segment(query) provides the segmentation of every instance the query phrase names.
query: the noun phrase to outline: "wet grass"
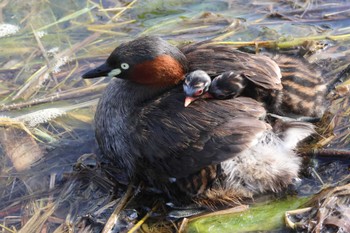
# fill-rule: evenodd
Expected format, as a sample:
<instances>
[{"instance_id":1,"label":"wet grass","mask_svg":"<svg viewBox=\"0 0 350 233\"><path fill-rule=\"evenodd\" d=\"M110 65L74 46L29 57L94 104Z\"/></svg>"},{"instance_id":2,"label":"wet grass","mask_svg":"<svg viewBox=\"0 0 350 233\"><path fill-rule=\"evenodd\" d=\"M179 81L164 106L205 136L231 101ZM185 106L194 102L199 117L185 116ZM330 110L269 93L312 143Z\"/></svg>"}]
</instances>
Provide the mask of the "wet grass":
<instances>
[{"instance_id":1,"label":"wet grass","mask_svg":"<svg viewBox=\"0 0 350 233\"><path fill-rule=\"evenodd\" d=\"M160 35L174 44L179 44L210 39L215 43L225 43L252 52L264 51L299 54L320 67L327 78L332 78L348 65L350 49L350 1L344 1L224 1L179 1L92 1L88 0L68 1L52 1L48 0L16 1L3 0L0 4L0 140L2 152L0 159L0 232L66 232L70 231L93 232L101 230L112 214L117 204L116 197L120 197L125 187L116 183L115 178L122 179L120 172L101 163L101 159L89 153L98 152L92 129L94 108L109 79L91 80L81 80L81 74L103 61L118 44L142 35ZM350 134L349 129L349 81L337 86L337 92L330 98L331 106L319 126L319 137L314 144L319 153L330 147L335 155L330 151L319 154L335 163L340 163L333 171L323 171L321 166L314 169L322 179L335 173L333 183L347 172L343 156L336 156L349 151ZM136 210L118 214L119 229L129 229L136 221ZM303 189L312 189L308 194L317 192L322 186L312 172L304 178ZM166 231L175 227L171 222L157 227L142 228L145 232ZM315 156L307 145L308 156ZM141 212L140 219L148 213Z\"/></svg>"}]
</instances>

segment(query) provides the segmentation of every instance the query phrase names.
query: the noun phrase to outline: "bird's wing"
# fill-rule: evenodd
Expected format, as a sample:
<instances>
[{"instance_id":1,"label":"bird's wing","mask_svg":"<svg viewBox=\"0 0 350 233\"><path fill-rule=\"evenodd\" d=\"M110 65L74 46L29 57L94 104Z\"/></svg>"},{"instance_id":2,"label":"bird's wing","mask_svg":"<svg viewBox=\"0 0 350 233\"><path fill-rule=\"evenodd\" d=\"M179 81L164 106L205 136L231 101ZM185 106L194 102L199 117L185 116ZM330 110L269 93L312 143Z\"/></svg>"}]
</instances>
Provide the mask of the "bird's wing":
<instances>
[{"instance_id":1,"label":"bird's wing","mask_svg":"<svg viewBox=\"0 0 350 233\"><path fill-rule=\"evenodd\" d=\"M197 44L188 45L181 49L188 60L190 71L200 69L205 71L212 77L219 75L226 71L236 71L241 73L249 80L257 85L267 89L282 90L281 77L282 77L280 69L276 62L267 56L258 54L251 54L240 51L230 46L209 44L207 43L199 43Z\"/></svg>"},{"instance_id":2,"label":"bird's wing","mask_svg":"<svg viewBox=\"0 0 350 233\"><path fill-rule=\"evenodd\" d=\"M143 144L141 155L142 158L146 158L144 162L144 169L151 169L153 171L158 171L171 177L181 178L192 174L209 165L216 164L233 157L238 153L250 147L262 133L270 126L258 119L265 115L265 111L261 104L252 99L243 97L227 100L203 100L197 101L187 108L183 107L184 95L180 87L178 88L142 106L142 109L138 126L141 131L135 134L137 142Z\"/></svg>"}]
</instances>

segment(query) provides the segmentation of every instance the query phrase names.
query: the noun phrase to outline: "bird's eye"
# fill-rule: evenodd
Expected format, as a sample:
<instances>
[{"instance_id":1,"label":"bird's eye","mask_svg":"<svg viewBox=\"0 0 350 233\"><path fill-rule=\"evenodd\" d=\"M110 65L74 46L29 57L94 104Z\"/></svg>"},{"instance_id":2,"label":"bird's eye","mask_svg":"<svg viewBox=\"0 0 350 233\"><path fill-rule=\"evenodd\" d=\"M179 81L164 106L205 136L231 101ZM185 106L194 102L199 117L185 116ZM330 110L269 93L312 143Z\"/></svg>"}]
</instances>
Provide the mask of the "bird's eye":
<instances>
[{"instance_id":1,"label":"bird's eye","mask_svg":"<svg viewBox=\"0 0 350 233\"><path fill-rule=\"evenodd\" d=\"M129 69L129 64L125 63L122 63L121 66L121 68L125 70L128 69Z\"/></svg>"},{"instance_id":2,"label":"bird's eye","mask_svg":"<svg viewBox=\"0 0 350 233\"><path fill-rule=\"evenodd\" d=\"M201 89L195 92L195 96L201 96L199 95L203 94L203 89Z\"/></svg>"}]
</instances>

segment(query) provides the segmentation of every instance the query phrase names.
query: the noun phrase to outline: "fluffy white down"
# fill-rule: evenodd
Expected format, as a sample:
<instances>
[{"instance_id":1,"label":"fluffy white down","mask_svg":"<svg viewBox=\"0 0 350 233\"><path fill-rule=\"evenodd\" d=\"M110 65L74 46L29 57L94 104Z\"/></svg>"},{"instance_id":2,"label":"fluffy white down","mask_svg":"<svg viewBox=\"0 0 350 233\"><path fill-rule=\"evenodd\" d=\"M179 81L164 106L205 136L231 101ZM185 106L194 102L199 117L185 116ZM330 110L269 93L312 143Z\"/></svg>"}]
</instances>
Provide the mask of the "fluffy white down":
<instances>
[{"instance_id":1,"label":"fluffy white down","mask_svg":"<svg viewBox=\"0 0 350 233\"><path fill-rule=\"evenodd\" d=\"M314 131L313 127L309 128L303 128L294 127L287 129L284 133L283 141L284 141L285 146L291 149L293 149L297 146L298 142L304 139L313 133L314 133Z\"/></svg>"},{"instance_id":2,"label":"fluffy white down","mask_svg":"<svg viewBox=\"0 0 350 233\"><path fill-rule=\"evenodd\" d=\"M299 158L293 150L299 141L311 135L313 130L297 128L292 128L284 132L284 140L277 137L276 134L271 131L267 131L257 139L256 144L241 153L235 157L222 163L222 168L226 176L225 189L232 189L242 193L242 195L249 197L255 194L270 191L276 192L289 185L297 178L301 163L301 158Z\"/></svg>"}]
</instances>

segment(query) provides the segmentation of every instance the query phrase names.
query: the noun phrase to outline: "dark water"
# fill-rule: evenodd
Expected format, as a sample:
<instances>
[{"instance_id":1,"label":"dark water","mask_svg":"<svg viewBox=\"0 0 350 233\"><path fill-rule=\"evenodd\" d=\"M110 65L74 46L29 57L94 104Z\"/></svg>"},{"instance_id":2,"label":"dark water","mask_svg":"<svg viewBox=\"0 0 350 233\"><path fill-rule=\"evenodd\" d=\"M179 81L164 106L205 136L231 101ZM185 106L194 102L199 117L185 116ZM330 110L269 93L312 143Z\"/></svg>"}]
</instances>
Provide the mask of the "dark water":
<instances>
[{"instance_id":1,"label":"dark water","mask_svg":"<svg viewBox=\"0 0 350 233\"><path fill-rule=\"evenodd\" d=\"M17 26L17 32L5 36L5 32L10 27L0 28L0 71L0 115L14 119L29 113L52 108L64 112L55 117L51 117L50 113L38 114L43 118L37 125L28 128L41 141L35 141L43 151L43 156L22 172L13 167L13 162L3 148L0 161L0 223L20 229L23 218L31 216L34 210L31 200L44 205L61 198L54 216L64 220L69 213L73 222L89 213L96 217L99 209L113 199L112 191L116 189L112 179L104 177L105 173L101 173L99 153L94 137L92 122L96 102L88 103L98 99L103 88L99 87L109 80L83 81L80 76L88 69L99 63L120 43L142 35L160 35L175 44L190 41L198 41L206 39L215 39L220 41L251 42L245 49L249 51L258 50L253 44L262 41L285 42L293 42L296 37L304 41L317 41L318 43L301 43L286 48L270 46L269 50L297 54L303 49L307 50L306 58L311 62L320 65L330 76L334 75L349 61L350 19L350 1L208 1L203 0L137 1L129 8L120 8L128 5L131 1L102 1L102 5L97 1L35 1L2 1L0 22ZM318 192L324 183L334 183L349 173L349 158L326 157L308 159L298 191L300 196L306 196ZM324 147L349 149L349 136L345 125L349 123L349 105L341 97L333 106L332 116L336 124L335 128L338 136ZM51 220L47 230L52 231L60 224ZM104 222L112 210L107 208L101 218ZM82 91L87 87L96 87L86 92ZM7 224L10 217L15 219L11 224ZM90 153L96 153L97 157L85 155ZM119 8L112 11L104 11L109 8ZM319 49L319 44L324 45L323 49ZM81 42L90 38L85 44ZM328 138L329 132L324 134ZM285 229L277 232L289 231Z\"/></svg>"}]
</instances>

